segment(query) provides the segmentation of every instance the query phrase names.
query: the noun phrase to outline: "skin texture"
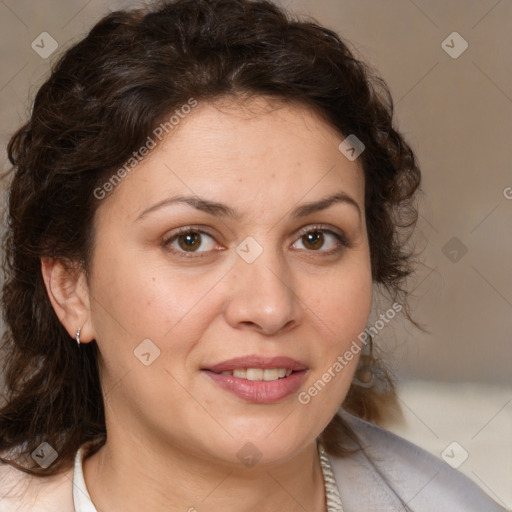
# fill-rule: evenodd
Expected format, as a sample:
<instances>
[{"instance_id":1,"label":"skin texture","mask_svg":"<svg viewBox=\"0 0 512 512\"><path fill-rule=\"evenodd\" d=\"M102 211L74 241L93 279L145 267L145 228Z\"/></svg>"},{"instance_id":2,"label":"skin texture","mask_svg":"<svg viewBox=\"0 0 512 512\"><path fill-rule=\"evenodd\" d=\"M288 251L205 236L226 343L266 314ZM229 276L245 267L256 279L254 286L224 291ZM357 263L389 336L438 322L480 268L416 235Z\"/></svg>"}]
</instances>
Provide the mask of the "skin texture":
<instances>
[{"instance_id":1,"label":"skin texture","mask_svg":"<svg viewBox=\"0 0 512 512\"><path fill-rule=\"evenodd\" d=\"M230 99L198 105L99 205L95 220L95 244L89 278L70 274L59 261L42 260L42 270L53 307L72 338L80 326L82 344L96 339L100 352L100 375L105 398L108 439L104 448L84 462L85 481L96 507L103 512L141 510L276 511L323 511L326 505L315 440L333 416L346 395L357 364L357 356L306 405L299 403L296 393L273 404L252 404L220 388L200 369L235 357L253 354L290 356L309 367L301 392L318 380L365 328L371 308L372 286L369 249L364 214L364 176L358 160L351 162L337 149L344 137L308 108L294 104L279 104L260 97L244 101ZM176 195L195 196L225 204L239 213L239 218L214 215L180 202L138 216L156 203ZM342 201L300 218L292 216L297 207L326 198L339 191L351 197L360 208ZM195 253L184 251L183 236L165 244L181 227L199 227L209 234L195 238ZM153 341L161 354L147 367L133 353L145 338ZM250 235L264 249L261 255L249 264L235 250ZM248 441L258 448L262 458L251 468L242 465L236 454ZM344 234L351 244L346 248L325 230L320 241L310 242L300 231L304 226L313 233L320 228Z\"/></svg>"}]
</instances>

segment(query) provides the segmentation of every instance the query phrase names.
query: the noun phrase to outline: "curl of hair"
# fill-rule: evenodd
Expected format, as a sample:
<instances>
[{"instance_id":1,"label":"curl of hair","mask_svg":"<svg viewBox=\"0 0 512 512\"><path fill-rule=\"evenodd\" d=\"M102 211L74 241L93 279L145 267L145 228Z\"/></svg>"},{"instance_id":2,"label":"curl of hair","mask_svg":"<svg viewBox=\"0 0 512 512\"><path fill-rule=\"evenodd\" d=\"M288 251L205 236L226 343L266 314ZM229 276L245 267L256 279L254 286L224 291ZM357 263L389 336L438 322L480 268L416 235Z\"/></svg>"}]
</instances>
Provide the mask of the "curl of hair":
<instances>
[{"instance_id":1,"label":"curl of hair","mask_svg":"<svg viewBox=\"0 0 512 512\"><path fill-rule=\"evenodd\" d=\"M411 254L404 250L404 235L415 225L417 213L413 201L420 184L420 173L412 150L393 126L393 102L385 83L354 55L336 33L307 18L294 17L267 0L177 0L161 2L142 9L110 13L97 23L85 38L67 50L54 66L50 76L37 92L29 121L14 134L7 147L13 175L9 190L3 264L4 281L1 302L6 329L2 344L6 393L0 412L0 454L9 451L11 456L0 460L33 475L48 476L70 468L77 449L87 441L97 451L106 440L104 408L98 369L98 351L95 341L77 348L56 316L46 292L41 271L41 257L57 258L87 274L94 244L94 215L99 202L93 193L140 148L161 121L190 100L207 101L225 97L262 96L309 106L340 132L340 139L354 133L366 146L360 158L365 176L365 205L373 281L382 285L406 308L404 280L411 272ZM343 407L367 420L378 421L382 404L394 396L393 383L381 365L386 385L383 390L351 387ZM328 453L347 455L341 439L352 434L337 414L321 435ZM58 459L47 469L39 468L28 455L44 440L60 453Z\"/></svg>"}]
</instances>

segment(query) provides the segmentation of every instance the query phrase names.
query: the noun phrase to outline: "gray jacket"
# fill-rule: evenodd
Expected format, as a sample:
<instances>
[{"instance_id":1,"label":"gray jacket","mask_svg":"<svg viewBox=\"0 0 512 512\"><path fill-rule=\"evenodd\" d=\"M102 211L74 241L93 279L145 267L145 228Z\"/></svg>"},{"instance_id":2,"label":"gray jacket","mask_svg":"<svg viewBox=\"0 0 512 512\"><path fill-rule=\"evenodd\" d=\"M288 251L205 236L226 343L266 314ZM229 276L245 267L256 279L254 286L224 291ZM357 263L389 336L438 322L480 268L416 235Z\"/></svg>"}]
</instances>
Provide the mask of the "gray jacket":
<instances>
[{"instance_id":1,"label":"gray jacket","mask_svg":"<svg viewBox=\"0 0 512 512\"><path fill-rule=\"evenodd\" d=\"M331 458L331 462L345 512L393 512L410 510L414 512L501 512L507 510L496 503L467 477L444 462L415 445L388 431L358 418L342 413L345 420L349 422L361 441L364 449L349 457L339 458Z\"/></svg>"}]
</instances>

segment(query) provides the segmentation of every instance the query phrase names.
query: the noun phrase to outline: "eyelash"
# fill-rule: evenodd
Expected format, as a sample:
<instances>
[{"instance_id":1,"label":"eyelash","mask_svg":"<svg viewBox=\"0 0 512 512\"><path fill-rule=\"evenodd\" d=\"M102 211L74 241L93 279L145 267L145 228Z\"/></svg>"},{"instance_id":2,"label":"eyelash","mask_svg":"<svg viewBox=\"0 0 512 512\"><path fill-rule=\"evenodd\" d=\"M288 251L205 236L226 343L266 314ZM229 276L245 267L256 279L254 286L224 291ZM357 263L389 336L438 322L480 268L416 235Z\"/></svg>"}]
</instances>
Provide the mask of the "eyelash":
<instances>
[{"instance_id":1,"label":"eyelash","mask_svg":"<svg viewBox=\"0 0 512 512\"><path fill-rule=\"evenodd\" d=\"M344 248L351 248L352 244L344 234L337 233L321 225L313 225L300 229L297 240L301 239L306 234L314 232L320 232L324 234L328 234L333 236L339 244L335 248L328 251L316 250L306 250L306 252L322 254L324 256L331 256L339 252ZM211 251L188 252L177 250L169 245L182 234L196 233L207 236L214 239L212 235L199 227L189 226L179 228L179 229L169 237L163 240L162 245L164 248L173 254L186 258L196 258L205 257L209 255Z\"/></svg>"}]
</instances>

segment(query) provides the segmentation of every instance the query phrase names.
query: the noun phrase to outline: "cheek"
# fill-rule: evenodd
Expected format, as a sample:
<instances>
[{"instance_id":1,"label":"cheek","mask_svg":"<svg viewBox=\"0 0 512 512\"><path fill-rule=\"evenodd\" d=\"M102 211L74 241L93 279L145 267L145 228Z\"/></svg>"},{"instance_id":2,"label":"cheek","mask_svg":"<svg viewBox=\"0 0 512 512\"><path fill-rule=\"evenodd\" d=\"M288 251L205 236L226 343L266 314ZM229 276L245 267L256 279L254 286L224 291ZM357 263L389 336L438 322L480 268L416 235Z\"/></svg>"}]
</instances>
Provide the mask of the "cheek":
<instances>
[{"instance_id":1,"label":"cheek","mask_svg":"<svg viewBox=\"0 0 512 512\"><path fill-rule=\"evenodd\" d=\"M318 280L318 286L312 286L314 279L305 276L304 291L301 295L311 314L312 318L317 318L316 323L322 333L325 349L331 351L337 349L341 350L361 333L366 328L372 305L372 282L370 265L365 263L366 260L362 259L351 265L340 266L339 270L331 275Z\"/></svg>"},{"instance_id":2,"label":"cheek","mask_svg":"<svg viewBox=\"0 0 512 512\"><path fill-rule=\"evenodd\" d=\"M163 339L172 331L183 326L197 309L203 309L200 304L209 291L213 289L218 279L217 275L202 273L200 277L181 272L170 265L162 264L162 259L154 260L140 253L131 254L125 251L120 251L115 258L107 255L98 255L95 261L95 270L93 278L93 291L97 301L96 313L97 330L101 331L103 325L109 326L116 332L120 332L123 338L129 337L134 340L148 338ZM206 320L203 313L200 319Z\"/></svg>"},{"instance_id":3,"label":"cheek","mask_svg":"<svg viewBox=\"0 0 512 512\"><path fill-rule=\"evenodd\" d=\"M345 398L352 382L360 356L361 334L366 328L372 301L372 284L370 267L364 264L348 265L323 281L323 286L310 296L311 304L311 317L313 324L313 334L316 338L314 354L316 363L308 381L297 397L300 404L307 408L318 424L325 428L334 415Z\"/></svg>"}]
</instances>

